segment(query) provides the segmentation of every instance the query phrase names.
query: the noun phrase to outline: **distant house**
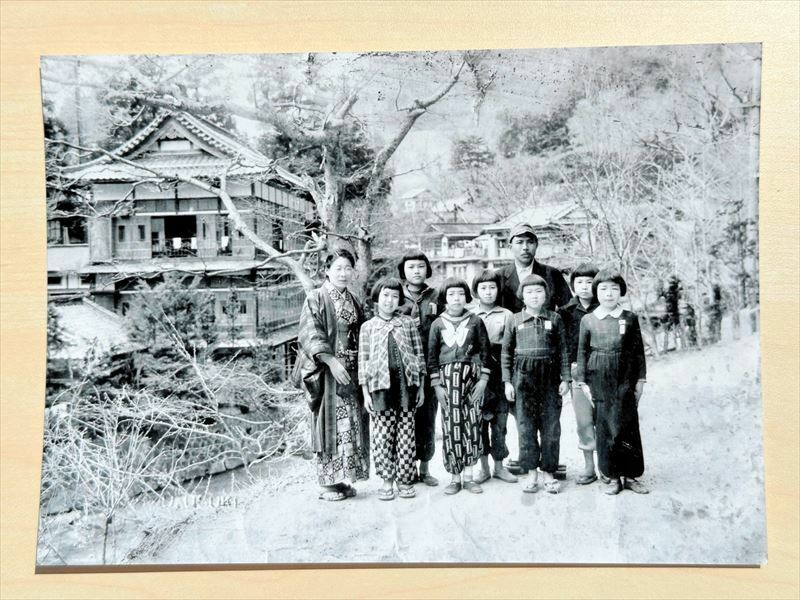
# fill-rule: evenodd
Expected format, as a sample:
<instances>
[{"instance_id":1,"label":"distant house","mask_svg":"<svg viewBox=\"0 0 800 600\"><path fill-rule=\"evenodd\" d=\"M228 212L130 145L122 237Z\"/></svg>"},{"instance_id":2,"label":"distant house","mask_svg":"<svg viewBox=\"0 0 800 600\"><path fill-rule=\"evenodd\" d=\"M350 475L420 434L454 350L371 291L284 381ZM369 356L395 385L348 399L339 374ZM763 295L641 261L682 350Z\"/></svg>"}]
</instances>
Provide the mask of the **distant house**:
<instances>
[{"instance_id":1,"label":"distant house","mask_svg":"<svg viewBox=\"0 0 800 600\"><path fill-rule=\"evenodd\" d=\"M520 223L528 223L534 228L540 241L536 259L564 270L572 268L578 262L591 257L590 242L590 220L578 204L570 201L542 205L522 210L496 223L433 222L428 224L419 238L419 246L431 260L437 282L449 276L461 277L470 282L482 268L499 268L513 260L507 237L512 227Z\"/></svg>"},{"instance_id":2,"label":"distant house","mask_svg":"<svg viewBox=\"0 0 800 600\"><path fill-rule=\"evenodd\" d=\"M305 239L299 234L313 218L313 202L292 192L293 175L286 173L277 176L270 168L270 160L211 122L182 111L161 113L143 129L111 153L127 162L118 162L106 156L61 170L64 177L81 183L94 202L94 213L85 219L53 217L48 222L48 291L52 296L78 293L89 294L95 305L122 315L128 310L135 283L142 276L152 283L159 281L159 274L169 270L203 277L196 291L214 295L221 342L236 345L257 341L270 344L288 365L304 293L301 288L273 262L264 264L265 254L230 225L227 210L219 198L200 188L176 180L162 186L147 182L154 178L148 167L161 173L201 178L218 185L220 175L227 169L227 190L246 223L263 239L279 250L301 249ZM235 341L224 336L230 328L230 296L234 291L239 307L235 322L238 337Z\"/></svg>"},{"instance_id":3,"label":"distant house","mask_svg":"<svg viewBox=\"0 0 800 600\"><path fill-rule=\"evenodd\" d=\"M119 315L98 305L87 298L62 298L53 303L63 343L60 348L48 350L48 386L57 387L70 385L79 378L86 366L94 360L107 359L108 377L133 368L130 362L131 355L141 347L130 341L123 320Z\"/></svg>"},{"instance_id":4,"label":"distant house","mask_svg":"<svg viewBox=\"0 0 800 600\"><path fill-rule=\"evenodd\" d=\"M458 277L471 281L474 277L483 267L486 257L486 250L476 239L487 224L482 223L438 222L429 224L421 236L421 248L431 261L434 272L434 277L439 280L449 277Z\"/></svg>"},{"instance_id":5,"label":"distant house","mask_svg":"<svg viewBox=\"0 0 800 600\"><path fill-rule=\"evenodd\" d=\"M570 201L542 205L524 209L498 222L485 226L477 241L486 249L486 264L493 269L508 263L514 259L508 244L509 231L517 224L526 223L532 226L539 240L536 259L542 262L564 269L572 268L578 262L591 257L589 228L590 218L578 204Z\"/></svg>"},{"instance_id":6,"label":"distant house","mask_svg":"<svg viewBox=\"0 0 800 600\"><path fill-rule=\"evenodd\" d=\"M454 214L458 220L458 214L463 212L463 207L466 202L466 197L443 198L438 194L427 188L422 187L409 190L394 198L400 212L403 216L422 217L428 222L433 221L438 222L452 220Z\"/></svg>"}]
</instances>

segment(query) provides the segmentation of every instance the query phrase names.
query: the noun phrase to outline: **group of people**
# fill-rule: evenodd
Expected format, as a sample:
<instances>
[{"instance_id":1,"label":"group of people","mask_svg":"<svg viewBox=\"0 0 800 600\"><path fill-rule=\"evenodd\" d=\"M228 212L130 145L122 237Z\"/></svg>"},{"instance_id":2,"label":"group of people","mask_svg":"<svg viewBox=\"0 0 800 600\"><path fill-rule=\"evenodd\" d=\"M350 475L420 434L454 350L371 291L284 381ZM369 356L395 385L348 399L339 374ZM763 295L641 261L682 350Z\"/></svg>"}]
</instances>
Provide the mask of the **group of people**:
<instances>
[{"instance_id":1,"label":"group of people","mask_svg":"<svg viewBox=\"0 0 800 600\"><path fill-rule=\"evenodd\" d=\"M304 390L311 410L312 445L322 500L340 501L357 495L352 483L369 478L371 456L383 484L377 496L383 501L416 496L414 484L439 485L429 468L435 449L436 416L441 415L443 465L451 478L443 493L483 493L482 484L492 478L516 484L519 475L529 475L522 491L559 493L558 471L563 397L571 393L585 466L575 483L586 486L601 478L609 495L626 489L647 494L647 488L637 479L645 471L637 413L646 375L644 349L637 316L619 304L626 292L626 283L619 272L583 263L571 273L569 286L559 270L534 260L539 241L532 227L523 223L510 230L509 242L515 261L500 270L483 270L471 283L450 277L436 290L427 284L433 273L424 253L407 254L398 263L398 277L383 277L373 288L374 316L366 321L361 305L348 290L356 260L349 250L336 249L325 259L326 281L309 294L301 312L298 357L292 379ZM517 419L519 458L507 463L507 416Z\"/></svg>"}]
</instances>

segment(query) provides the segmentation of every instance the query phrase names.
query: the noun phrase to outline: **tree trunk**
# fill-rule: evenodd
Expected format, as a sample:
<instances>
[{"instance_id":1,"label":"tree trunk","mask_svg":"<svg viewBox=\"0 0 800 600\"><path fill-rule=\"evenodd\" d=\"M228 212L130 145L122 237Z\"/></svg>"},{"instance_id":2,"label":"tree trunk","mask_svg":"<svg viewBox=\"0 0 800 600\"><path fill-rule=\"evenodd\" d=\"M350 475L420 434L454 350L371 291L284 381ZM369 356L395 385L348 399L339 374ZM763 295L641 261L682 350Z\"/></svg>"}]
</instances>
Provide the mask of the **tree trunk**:
<instances>
[{"instance_id":1,"label":"tree trunk","mask_svg":"<svg viewBox=\"0 0 800 600\"><path fill-rule=\"evenodd\" d=\"M642 310L642 314L644 317L647 325L646 329L649 333L651 339L653 351L655 356L659 356L660 354L658 346L658 341L656 333L653 331L645 297L641 297ZM634 270L630 268L630 272L636 284L636 289L641 290L640 282Z\"/></svg>"},{"instance_id":2,"label":"tree trunk","mask_svg":"<svg viewBox=\"0 0 800 600\"><path fill-rule=\"evenodd\" d=\"M106 515L104 522L103 544L102 555L102 564L107 564L107 550L108 538L110 531L110 526L112 522L112 515Z\"/></svg>"},{"instance_id":3,"label":"tree trunk","mask_svg":"<svg viewBox=\"0 0 800 600\"><path fill-rule=\"evenodd\" d=\"M354 293L362 299L366 299L369 294L368 285L370 272L372 268L372 246L369 240L360 239L356 241L356 251L358 256L352 288Z\"/></svg>"}]
</instances>

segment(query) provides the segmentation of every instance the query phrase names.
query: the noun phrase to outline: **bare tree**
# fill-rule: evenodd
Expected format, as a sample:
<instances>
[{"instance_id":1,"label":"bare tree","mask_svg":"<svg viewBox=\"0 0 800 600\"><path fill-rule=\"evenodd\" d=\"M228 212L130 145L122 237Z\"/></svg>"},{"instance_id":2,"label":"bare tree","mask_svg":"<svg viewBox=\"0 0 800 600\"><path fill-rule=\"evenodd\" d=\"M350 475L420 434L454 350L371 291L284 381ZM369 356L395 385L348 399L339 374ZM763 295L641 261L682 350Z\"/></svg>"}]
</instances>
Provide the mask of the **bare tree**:
<instances>
[{"instance_id":1,"label":"bare tree","mask_svg":"<svg viewBox=\"0 0 800 600\"><path fill-rule=\"evenodd\" d=\"M358 61L370 54L354 55L341 64L332 60L327 65L315 55L307 55L302 80L293 81L288 96L286 86L279 88L267 79L254 86L252 106L227 100L224 107L233 115L257 121L292 140L293 145L304 150L318 149L320 158L317 177L302 172L291 179L293 185L311 195L322 223L322 233L330 244L346 243L354 247L358 256L356 288L363 292L372 259L372 242L375 235L373 220L374 209L385 194L388 163L400 145L419 120L452 91L466 70L471 73L476 95L484 97L493 80L492 72L483 66L485 52L463 52L436 58L436 69L444 68L449 72L434 91L405 100L401 82L397 87L395 106L396 129L381 136L385 138L371 158L354 171L348 168L339 144L339 138L345 130L355 128L369 132L364 120L355 113L354 108L373 80L380 75L375 67L360 71ZM199 88L190 94L180 82L183 71L177 67L143 71L137 61L130 60L123 64L139 84L132 89L106 89L102 77L87 78L71 83L102 91L105 102L124 100L163 109L203 112L216 104L215 100L203 98ZM249 229L229 204L222 174L219 187L188 178L176 178L213 193L222 199L230 213L232 224L270 257L287 264L306 289L312 283L301 273L292 257L271 248ZM379 58L404 64L433 60L429 56L417 57L412 54L393 53ZM73 143L72 148L86 152L100 152L113 159L119 159L106 151ZM43 82L63 84L68 82L48 72L43 72ZM327 67L338 69L330 79L339 85L324 81L320 71ZM347 189L355 186L361 190L357 198L348 198ZM152 172L157 181L165 181L162 173ZM273 169L281 168L280 156ZM273 61L275 57L265 57L261 60Z\"/></svg>"}]
</instances>

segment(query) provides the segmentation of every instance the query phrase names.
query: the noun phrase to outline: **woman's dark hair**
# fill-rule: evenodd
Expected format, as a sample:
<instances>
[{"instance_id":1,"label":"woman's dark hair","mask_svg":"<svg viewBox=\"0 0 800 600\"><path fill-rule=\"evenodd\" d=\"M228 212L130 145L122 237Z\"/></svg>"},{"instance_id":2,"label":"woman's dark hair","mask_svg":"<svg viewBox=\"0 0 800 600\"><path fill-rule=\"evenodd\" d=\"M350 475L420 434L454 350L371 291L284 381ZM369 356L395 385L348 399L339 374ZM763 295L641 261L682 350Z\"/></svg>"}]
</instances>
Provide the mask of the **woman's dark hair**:
<instances>
[{"instance_id":1,"label":"woman's dark hair","mask_svg":"<svg viewBox=\"0 0 800 600\"><path fill-rule=\"evenodd\" d=\"M405 301L405 297L401 280L394 277L386 277L379 280L372 288L371 297L373 302L377 302L380 294L383 289L388 289L397 291L399 294L399 305L403 305Z\"/></svg>"},{"instance_id":2,"label":"woman's dark hair","mask_svg":"<svg viewBox=\"0 0 800 600\"><path fill-rule=\"evenodd\" d=\"M594 278L597 274L599 270L598 267L591 263L582 263L571 272L570 277L570 287L574 290L574 280L578 277L589 277Z\"/></svg>"},{"instance_id":3,"label":"woman's dark hair","mask_svg":"<svg viewBox=\"0 0 800 600\"><path fill-rule=\"evenodd\" d=\"M350 251L344 248L338 248L333 250L326 256L325 263L325 269L328 270L334 261L338 258L344 258L350 262L351 266L355 269L356 259L354 254Z\"/></svg>"},{"instance_id":4,"label":"woman's dark hair","mask_svg":"<svg viewBox=\"0 0 800 600\"><path fill-rule=\"evenodd\" d=\"M483 269L472 282L472 291L476 296L478 293L478 284L490 282L496 284L498 292L499 294L501 287L501 278L499 273L492 269Z\"/></svg>"},{"instance_id":5,"label":"woman's dark hair","mask_svg":"<svg viewBox=\"0 0 800 600\"><path fill-rule=\"evenodd\" d=\"M611 282L619 285L621 296L625 296L627 292L627 286L623 277L619 271L615 269L607 268L599 271L593 279L592 288L593 294L597 299L597 289L600 283Z\"/></svg>"},{"instance_id":6,"label":"woman's dark hair","mask_svg":"<svg viewBox=\"0 0 800 600\"><path fill-rule=\"evenodd\" d=\"M439 297L441 301L446 302L446 298L447 290L451 288L459 288L464 291L467 303L472 301L472 295L468 284L462 279L454 277L448 277L439 288Z\"/></svg>"},{"instance_id":7,"label":"woman's dark hair","mask_svg":"<svg viewBox=\"0 0 800 600\"><path fill-rule=\"evenodd\" d=\"M525 287L534 286L540 286L544 288L548 299L550 298L550 291L549 286L543 278L536 274L532 274L525 277L521 282L517 290L517 297L521 300L523 300L523 291Z\"/></svg>"},{"instance_id":8,"label":"woman's dark hair","mask_svg":"<svg viewBox=\"0 0 800 600\"><path fill-rule=\"evenodd\" d=\"M401 258L398 264L398 268L399 278L402 280L406 280L404 269L406 261L417 260L421 260L425 262L426 266L426 279L432 277L432 266L427 256L421 252L417 252L415 253L407 253Z\"/></svg>"}]
</instances>

